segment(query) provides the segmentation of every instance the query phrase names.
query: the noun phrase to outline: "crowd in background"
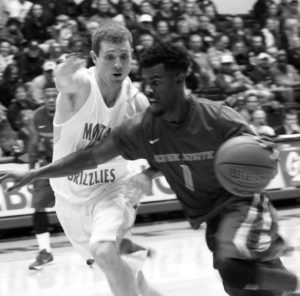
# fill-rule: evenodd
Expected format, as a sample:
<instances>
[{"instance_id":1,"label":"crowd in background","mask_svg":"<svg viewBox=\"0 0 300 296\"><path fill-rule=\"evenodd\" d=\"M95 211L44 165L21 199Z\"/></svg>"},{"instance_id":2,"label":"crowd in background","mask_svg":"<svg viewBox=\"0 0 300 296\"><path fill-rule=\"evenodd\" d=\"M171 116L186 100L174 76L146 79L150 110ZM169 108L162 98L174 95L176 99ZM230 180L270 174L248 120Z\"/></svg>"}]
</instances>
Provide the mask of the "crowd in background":
<instances>
[{"instance_id":1,"label":"crowd in background","mask_svg":"<svg viewBox=\"0 0 300 296\"><path fill-rule=\"evenodd\" d=\"M43 88L47 81L52 80L55 67L70 53L79 55L87 60L87 67L92 65L89 55L91 44L91 36L104 20L111 20L125 24L132 33L134 51L130 78L143 91L139 66L139 58L146 48L159 41L168 41L184 47L190 53L191 65L186 81L186 88L188 92L200 98L222 101L239 111L259 134L271 136L300 133L298 114L300 107L300 13L298 0L283 0L279 2L271 0L257 0L249 13L242 15L224 15L218 13L218 9L213 0L42 0L0 0L0 156L9 156L21 149L20 145L26 148L28 137L27 125L31 112L43 104Z\"/></svg>"}]
</instances>

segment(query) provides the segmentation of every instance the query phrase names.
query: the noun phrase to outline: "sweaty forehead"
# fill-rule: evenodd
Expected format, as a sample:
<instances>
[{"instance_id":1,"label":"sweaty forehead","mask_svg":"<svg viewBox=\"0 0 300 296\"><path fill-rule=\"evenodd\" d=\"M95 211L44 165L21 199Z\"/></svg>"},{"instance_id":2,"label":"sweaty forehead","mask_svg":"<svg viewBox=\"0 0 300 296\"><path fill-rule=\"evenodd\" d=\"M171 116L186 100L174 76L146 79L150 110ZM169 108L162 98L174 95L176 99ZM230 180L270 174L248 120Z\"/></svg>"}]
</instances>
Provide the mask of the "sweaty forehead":
<instances>
[{"instance_id":1,"label":"sweaty forehead","mask_svg":"<svg viewBox=\"0 0 300 296\"><path fill-rule=\"evenodd\" d=\"M103 41L101 44L100 53L115 52L131 52L131 47L129 41L125 41L117 43L110 42L106 41Z\"/></svg>"},{"instance_id":2,"label":"sweaty forehead","mask_svg":"<svg viewBox=\"0 0 300 296\"><path fill-rule=\"evenodd\" d=\"M163 64L158 64L151 67L143 68L142 69L142 76L144 79L148 79L161 78L164 76L165 76L166 72L165 68Z\"/></svg>"}]
</instances>

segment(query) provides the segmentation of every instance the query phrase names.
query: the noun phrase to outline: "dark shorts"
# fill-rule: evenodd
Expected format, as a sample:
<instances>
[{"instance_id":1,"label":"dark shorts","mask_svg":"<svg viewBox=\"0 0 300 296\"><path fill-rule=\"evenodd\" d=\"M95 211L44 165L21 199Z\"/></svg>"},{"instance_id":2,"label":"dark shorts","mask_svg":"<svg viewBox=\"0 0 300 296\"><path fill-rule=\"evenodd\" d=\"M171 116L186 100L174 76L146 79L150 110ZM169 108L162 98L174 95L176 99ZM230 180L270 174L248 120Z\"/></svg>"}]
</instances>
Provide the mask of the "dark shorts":
<instances>
[{"instance_id":1,"label":"dark shorts","mask_svg":"<svg viewBox=\"0 0 300 296\"><path fill-rule=\"evenodd\" d=\"M220 262L224 262L228 259L237 259L249 261L253 261L271 268L276 268L285 269L280 260L281 255L286 250L287 246L284 241L278 233L278 224L276 211L266 196L262 195L257 195L252 199L236 197L236 201L226 206L220 215L211 219L207 222L206 237L207 244L209 248L213 253L213 266L217 269ZM229 288L226 282L223 282L225 290L230 296L271 296L280 295L282 294L274 291L261 291L241 290Z\"/></svg>"},{"instance_id":2,"label":"dark shorts","mask_svg":"<svg viewBox=\"0 0 300 296\"><path fill-rule=\"evenodd\" d=\"M48 179L41 179L43 180L38 180L34 182L34 188L32 194L32 207L35 209L41 209L51 207L53 207L55 203L55 198L54 193L51 187Z\"/></svg>"},{"instance_id":3,"label":"dark shorts","mask_svg":"<svg viewBox=\"0 0 300 296\"><path fill-rule=\"evenodd\" d=\"M284 250L286 250L286 246L283 240L278 233L278 223L276 211L266 196L260 195L256 195L253 199L236 197L236 201L226 206L220 215L211 219L207 223L207 229L206 233L207 243L211 251L214 253L215 259L222 259L230 258L252 260L263 262L279 258Z\"/></svg>"}]
</instances>

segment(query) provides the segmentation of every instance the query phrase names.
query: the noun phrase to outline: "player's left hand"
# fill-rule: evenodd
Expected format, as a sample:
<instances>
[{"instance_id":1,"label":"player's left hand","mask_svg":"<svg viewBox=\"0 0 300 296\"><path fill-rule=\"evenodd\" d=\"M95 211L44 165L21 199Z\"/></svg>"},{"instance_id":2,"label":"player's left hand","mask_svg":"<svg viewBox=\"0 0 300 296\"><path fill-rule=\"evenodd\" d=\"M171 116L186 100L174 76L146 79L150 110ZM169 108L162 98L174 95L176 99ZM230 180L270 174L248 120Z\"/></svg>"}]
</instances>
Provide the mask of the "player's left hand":
<instances>
[{"instance_id":1,"label":"player's left hand","mask_svg":"<svg viewBox=\"0 0 300 296\"><path fill-rule=\"evenodd\" d=\"M33 181L33 177L31 173L30 172L16 171L0 171L0 183L8 179L12 179L14 183L14 184L6 190L9 192L16 190L16 189L26 185L31 182Z\"/></svg>"},{"instance_id":2,"label":"player's left hand","mask_svg":"<svg viewBox=\"0 0 300 296\"><path fill-rule=\"evenodd\" d=\"M153 195L152 186L152 179L142 172L141 172L130 177L128 181L129 185L141 190L145 195L150 196L148 195Z\"/></svg>"}]
</instances>

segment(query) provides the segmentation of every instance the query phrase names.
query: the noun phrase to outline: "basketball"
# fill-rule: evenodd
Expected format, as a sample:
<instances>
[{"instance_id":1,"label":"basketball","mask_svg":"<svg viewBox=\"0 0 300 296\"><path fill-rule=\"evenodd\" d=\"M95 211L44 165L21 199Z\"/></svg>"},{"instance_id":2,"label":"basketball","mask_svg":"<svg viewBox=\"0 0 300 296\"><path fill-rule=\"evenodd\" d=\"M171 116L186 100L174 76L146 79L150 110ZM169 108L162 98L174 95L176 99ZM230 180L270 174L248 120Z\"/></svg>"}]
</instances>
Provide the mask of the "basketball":
<instances>
[{"instance_id":1,"label":"basketball","mask_svg":"<svg viewBox=\"0 0 300 296\"><path fill-rule=\"evenodd\" d=\"M274 143L249 135L231 138L220 146L216 154L214 166L217 179L226 190L237 196L250 196L256 193L261 193L275 175L276 175L277 171L278 151L274 149Z\"/></svg>"}]
</instances>

